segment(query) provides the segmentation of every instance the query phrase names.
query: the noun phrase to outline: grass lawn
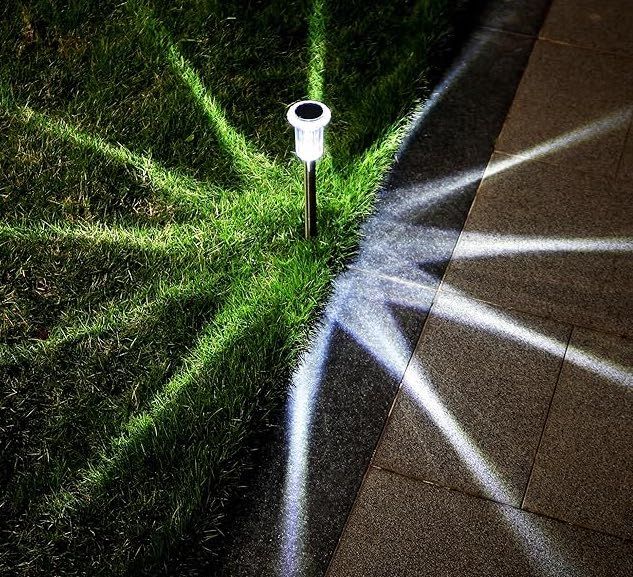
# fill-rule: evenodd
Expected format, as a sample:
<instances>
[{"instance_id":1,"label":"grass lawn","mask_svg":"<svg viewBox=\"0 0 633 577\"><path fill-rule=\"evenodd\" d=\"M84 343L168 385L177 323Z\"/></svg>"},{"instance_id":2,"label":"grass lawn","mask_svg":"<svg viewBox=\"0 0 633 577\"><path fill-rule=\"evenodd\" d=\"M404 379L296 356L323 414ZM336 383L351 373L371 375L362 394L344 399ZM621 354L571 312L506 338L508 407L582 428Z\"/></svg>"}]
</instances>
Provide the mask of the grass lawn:
<instances>
[{"instance_id":1,"label":"grass lawn","mask_svg":"<svg viewBox=\"0 0 633 577\"><path fill-rule=\"evenodd\" d=\"M282 401L288 378L336 273L356 247L359 222L371 209L375 191L391 163L409 115L426 90L430 50L446 32L450 0L250 1L189 0L14 0L0 6L0 575L155 575L183 541L192 540L192 527L205 527L199 545L211 549L249 457L249 447ZM319 166L319 238L303 240L302 165L292 154L293 137L285 117L286 106L303 97L322 99L333 109L326 154Z\"/></svg>"}]
</instances>

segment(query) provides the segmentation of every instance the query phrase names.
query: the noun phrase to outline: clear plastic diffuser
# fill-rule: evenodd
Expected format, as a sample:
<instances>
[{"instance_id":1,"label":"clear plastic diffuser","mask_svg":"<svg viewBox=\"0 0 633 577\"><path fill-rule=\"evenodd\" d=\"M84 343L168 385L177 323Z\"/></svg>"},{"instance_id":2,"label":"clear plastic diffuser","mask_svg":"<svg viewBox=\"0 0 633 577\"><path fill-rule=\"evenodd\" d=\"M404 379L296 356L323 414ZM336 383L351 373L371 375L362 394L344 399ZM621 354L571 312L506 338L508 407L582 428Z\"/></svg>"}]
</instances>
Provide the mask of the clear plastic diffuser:
<instances>
[{"instance_id":1,"label":"clear plastic diffuser","mask_svg":"<svg viewBox=\"0 0 633 577\"><path fill-rule=\"evenodd\" d=\"M324 129L331 119L331 113L329 108L321 102L308 100L298 102L290 107L287 113L287 118L290 124L294 127L295 137L295 151L298 157L305 162L313 162L319 159L323 154Z\"/></svg>"}]
</instances>

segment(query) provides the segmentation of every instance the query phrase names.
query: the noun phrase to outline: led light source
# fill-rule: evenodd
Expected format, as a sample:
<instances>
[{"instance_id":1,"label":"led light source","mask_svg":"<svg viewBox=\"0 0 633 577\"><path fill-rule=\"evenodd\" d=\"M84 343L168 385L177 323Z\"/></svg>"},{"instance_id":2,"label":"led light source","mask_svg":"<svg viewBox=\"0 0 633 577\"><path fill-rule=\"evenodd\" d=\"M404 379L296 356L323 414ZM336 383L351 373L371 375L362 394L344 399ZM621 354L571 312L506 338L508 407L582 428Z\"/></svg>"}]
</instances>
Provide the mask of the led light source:
<instances>
[{"instance_id":1,"label":"led light source","mask_svg":"<svg viewBox=\"0 0 633 577\"><path fill-rule=\"evenodd\" d=\"M297 155L305 164L304 188L305 192L305 235L307 239L316 235L317 230L316 219L316 162L323 154L324 128L330 122L331 112L327 106L317 101L300 101L291 106L287 113L287 119L294 128L295 136L295 151Z\"/></svg>"}]
</instances>

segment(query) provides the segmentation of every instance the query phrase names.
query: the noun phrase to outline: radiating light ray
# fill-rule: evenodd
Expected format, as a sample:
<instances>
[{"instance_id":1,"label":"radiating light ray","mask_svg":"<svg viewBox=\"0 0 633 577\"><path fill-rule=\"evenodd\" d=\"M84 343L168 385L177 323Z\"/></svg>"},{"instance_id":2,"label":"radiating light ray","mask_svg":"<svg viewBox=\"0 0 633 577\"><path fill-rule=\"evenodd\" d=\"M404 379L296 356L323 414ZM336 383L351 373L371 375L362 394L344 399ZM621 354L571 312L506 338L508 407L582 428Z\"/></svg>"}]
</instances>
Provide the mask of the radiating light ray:
<instances>
[{"instance_id":1,"label":"radiating light ray","mask_svg":"<svg viewBox=\"0 0 633 577\"><path fill-rule=\"evenodd\" d=\"M190 208L200 212L213 212L215 199L225 193L223 190L208 183L202 183L174 169L166 169L161 164L147 156L136 153L121 144L112 144L101 137L82 130L62 119L49 116L35 110L27 105L14 103L7 95L7 90L0 90L0 105L15 116L19 121L54 137L61 138L79 146L103 155L123 165L133 167L149 180L156 189L160 190L165 199L173 202L184 203Z\"/></svg>"},{"instance_id":2,"label":"radiating light ray","mask_svg":"<svg viewBox=\"0 0 633 577\"><path fill-rule=\"evenodd\" d=\"M201 332L193 349L184 358L180 369L150 400L148 409L133 416L123 427L119 435L110 439L104 452L85 468L79 471L74 480L65 487L43 498L43 509L53 516L59 518L88 504L93 497L102 492L124 461L137 450L143 450L143 443L153 435L158 435L158 429L173 413L181 403L183 396L192 392L193 388L200 385L198 380L206 368L211 365L249 331L251 324L243 320L254 315L253 322L257 320L258 311L267 311L262 305L266 298L266 291L259 291L259 284L268 285L277 281L277 276L268 271L248 281L246 286L238 285L231 288L232 299Z\"/></svg>"},{"instance_id":3,"label":"radiating light ray","mask_svg":"<svg viewBox=\"0 0 633 577\"><path fill-rule=\"evenodd\" d=\"M435 110L451 90L464 75L469 68L476 60L481 51L482 41L479 46L469 45L463 51L449 70L433 90L429 97L414 110L409 126L400 143L398 150L398 154L403 153L410 147L419 130L426 120Z\"/></svg>"},{"instance_id":4,"label":"radiating light ray","mask_svg":"<svg viewBox=\"0 0 633 577\"><path fill-rule=\"evenodd\" d=\"M480 233L475 231L463 231L460 240L460 246L454 257L458 260L485 258L529 253L534 254L558 252L567 253L592 253L633 254L633 238L621 237L577 237L563 238Z\"/></svg>"},{"instance_id":5,"label":"radiating light ray","mask_svg":"<svg viewBox=\"0 0 633 577\"><path fill-rule=\"evenodd\" d=\"M554 154L558 151L587 141L595 137L611 133L628 124L630 112L626 108L622 108L600 119L589 123L582 127L556 137L548 141L525 150L510 154L500 151L495 151L495 155L482 175L481 167L476 167L432 181L423 183L423 187L443 191L445 195L437 197L438 201L482 180L489 178L531 161L546 160L548 156Z\"/></svg>"},{"instance_id":6,"label":"radiating light ray","mask_svg":"<svg viewBox=\"0 0 633 577\"><path fill-rule=\"evenodd\" d=\"M158 253L180 255L196 247L208 232L200 227L191 225L170 224L160 228L146 228L128 225L123 226L81 222L71 224L49 223L42 222L29 226L12 225L0 223L0 241L22 240L34 243L76 241L86 242L96 244L112 245Z\"/></svg>"},{"instance_id":7,"label":"radiating light ray","mask_svg":"<svg viewBox=\"0 0 633 577\"><path fill-rule=\"evenodd\" d=\"M327 37L326 30L326 13L325 0L314 0L309 22L308 41L309 59L307 75L308 83L308 93L309 99L323 101L325 97L324 86L324 82L326 51L326 41Z\"/></svg>"},{"instance_id":8,"label":"radiating light ray","mask_svg":"<svg viewBox=\"0 0 633 577\"><path fill-rule=\"evenodd\" d=\"M306 355L293 376L291 393L286 406L287 440L288 449L281 509L283 531L279 564L280 575L287 577L297 577L304 574L306 556L304 539L309 518L309 514L306 508L306 499L309 456L310 450L310 433L316 404L324 372L330 345L331 333L334 329L332 322L328 320L323 324L318 340L311 345L310 353Z\"/></svg>"},{"instance_id":9,"label":"radiating light ray","mask_svg":"<svg viewBox=\"0 0 633 577\"><path fill-rule=\"evenodd\" d=\"M123 305L117 304L119 299L114 299L104 305L103 310L96 313L92 311L86 313L73 322L63 319L59 325L52 329L49 336L44 340L39 340L26 344L6 345L0 348L0 365L22 361L39 363L42 354L50 354L62 347L80 339L101 337L104 333L123 328L128 331L143 324L146 320L157 315L168 302L187 298L205 293L217 285L217 277L208 277L203 283L198 276L195 280L186 280L182 283L168 286L162 286L155 290L151 287L140 291L134 295Z\"/></svg>"},{"instance_id":10,"label":"radiating light ray","mask_svg":"<svg viewBox=\"0 0 633 577\"><path fill-rule=\"evenodd\" d=\"M494 500L503 503L511 503L513 499L511 493L502 477L493 464L488 461L457 420L448 410L436 392L428 376L421 363L414 359L405 373L402 385L403 392L411 396L449 442L451 446L472 473L485 494Z\"/></svg>"},{"instance_id":11,"label":"radiating light ray","mask_svg":"<svg viewBox=\"0 0 633 577\"><path fill-rule=\"evenodd\" d=\"M166 48L166 58L173 71L188 88L196 101L209 120L224 151L231 156L235 168L243 175L250 179L259 181L264 180L276 171L276 166L264 153L255 149L247 140L245 136L230 124L223 109L206 88L200 76L181 52L168 30L156 17L150 7L139 1L133 1L127 5L143 31L153 36L158 46Z\"/></svg>"},{"instance_id":12,"label":"radiating light ray","mask_svg":"<svg viewBox=\"0 0 633 577\"><path fill-rule=\"evenodd\" d=\"M564 362L569 362L588 372L593 373L602 378L608 378L623 385L631 386L631 379L633 375L633 369L572 346L567 347L565 343L557 339L547 336L536 330L523 326L519 320L515 317L481 301L474 301L450 286L444 285L443 289L450 293L450 307L444 307L438 314L453 322L484 330L521 343L525 343L534 348L542 350L555 356L561 356L561 350L567 349Z\"/></svg>"},{"instance_id":13,"label":"radiating light ray","mask_svg":"<svg viewBox=\"0 0 633 577\"><path fill-rule=\"evenodd\" d=\"M189 387L193 385L208 363L208 359L222 347L227 345L234 335L234 331L216 332L213 325L208 325L192 352L185 357L182 368L151 401L149 409L136 415L129 420L120 434L110 440L108 451L103 453L92 463L77 473L76 478L67 488L63 488L44 498L44 508L51 516L59 518L82 507L96 495L102 492L124 460L137 447L142 446L143 441L153 434L157 434L159 422L168 411L178 405L181 394Z\"/></svg>"},{"instance_id":14,"label":"radiating light ray","mask_svg":"<svg viewBox=\"0 0 633 577\"><path fill-rule=\"evenodd\" d=\"M279 564L282 575L292 577L302 576L306 560L305 541L309 519L307 507L307 497L312 428L314 413L326 367L333 334L338 330L346 332L373 357L379 360L383 369L397 379L406 368L411 352L411 344L403 334L396 320L392 309L401 305L416 306L420 297L420 288L412 283L405 283L384 300L367 298L362 289L372 283L370 275L363 275L367 282L342 289L329 303L318 337L304 357L292 381L292 392L286 407L287 439L288 448L281 513L283 530ZM364 315L355 314L361 307L366 311ZM385 330L375 330L378 325Z\"/></svg>"},{"instance_id":15,"label":"radiating light ray","mask_svg":"<svg viewBox=\"0 0 633 577\"><path fill-rule=\"evenodd\" d=\"M408 366L404 376L402 386L427 414L474 475L485 493L495 500L505 503L512 501L507 483L469 436L457 420L446 407L432 386L420 362L414 358ZM500 508L511 534L530 562L544 575L558 575L551 567L558 567L568 571L573 565L572 560L564 558L538 527L527 518L517 517L513 509L502 506ZM385 333L380 340L393 343L402 342L402 335L395 335L393 331L399 331L394 322L388 322L385 327L379 320L365 326L357 325L355 329L343 328L387 370L392 372L406 355L405 351L398 352L398 345L377 347L372 342L376 333ZM521 340L527 339L536 344L543 335L524 327L517 328L515 323L512 328ZM546 344L546 350L562 359L567 344L550 339ZM499 325L499 321L480 312L473 324L484 329ZM457 309L454 315L460 322L470 310ZM508 331L508 319L502 319L501 325ZM531 542L527 544L524 537L530 535ZM540 553L535 555L534 543Z\"/></svg>"},{"instance_id":16,"label":"radiating light ray","mask_svg":"<svg viewBox=\"0 0 633 577\"><path fill-rule=\"evenodd\" d=\"M479 48L470 45L443 78L425 101L416 106L410 114L387 129L360 157L356 162L352 163L353 168L347 180L347 185L355 182L358 176L363 174L369 168L375 167L376 181L374 188L384 176L385 169L389 167L395 158L396 164L399 157L410 147L420 128L446 96L473 63L479 53ZM462 176L451 176L454 186L465 178ZM470 172L468 178L473 179Z\"/></svg>"}]
</instances>

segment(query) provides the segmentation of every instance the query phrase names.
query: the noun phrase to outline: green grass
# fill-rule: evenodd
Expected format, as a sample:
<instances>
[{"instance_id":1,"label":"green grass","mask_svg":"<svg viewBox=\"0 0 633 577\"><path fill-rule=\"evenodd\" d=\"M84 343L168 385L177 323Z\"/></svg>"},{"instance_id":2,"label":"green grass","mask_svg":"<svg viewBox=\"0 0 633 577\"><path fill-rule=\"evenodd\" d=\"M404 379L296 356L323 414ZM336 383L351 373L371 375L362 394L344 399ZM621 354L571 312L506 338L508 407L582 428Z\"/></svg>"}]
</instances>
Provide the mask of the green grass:
<instances>
[{"instance_id":1,"label":"green grass","mask_svg":"<svg viewBox=\"0 0 633 577\"><path fill-rule=\"evenodd\" d=\"M371 210L375 191L391 163L412 111L427 89L430 50L446 32L449 0L314 2L192 0L180 3L157 0L23 0L0 9L0 575L155 575L186 540L210 549L222 528L225 505L235 495L254 439L281 404L289 376L336 273L355 250L359 223ZM305 97L324 99L334 112L325 155L319 166L319 237L313 242L302 239L302 167L292 154L292 134L283 114L288 104Z\"/></svg>"}]
</instances>

